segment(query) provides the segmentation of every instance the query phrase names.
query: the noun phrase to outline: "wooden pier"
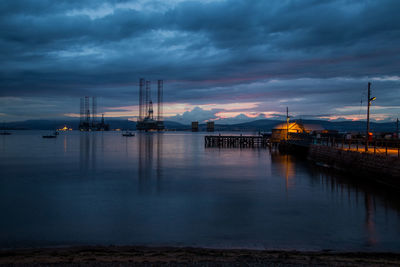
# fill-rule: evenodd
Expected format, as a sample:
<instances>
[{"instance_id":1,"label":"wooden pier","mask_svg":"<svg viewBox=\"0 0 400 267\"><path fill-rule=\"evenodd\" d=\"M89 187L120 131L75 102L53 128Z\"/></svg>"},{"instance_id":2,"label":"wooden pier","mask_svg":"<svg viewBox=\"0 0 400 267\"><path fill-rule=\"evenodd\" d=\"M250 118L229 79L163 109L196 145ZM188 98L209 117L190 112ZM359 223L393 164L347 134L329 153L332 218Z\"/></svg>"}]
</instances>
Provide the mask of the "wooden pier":
<instances>
[{"instance_id":1,"label":"wooden pier","mask_svg":"<svg viewBox=\"0 0 400 267\"><path fill-rule=\"evenodd\" d=\"M260 135L254 136L242 136L244 135L236 136L229 136L214 135L210 136L205 136L205 147L219 147L236 148L234 147L243 148L262 147L266 147L270 146L270 141L269 137Z\"/></svg>"}]
</instances>

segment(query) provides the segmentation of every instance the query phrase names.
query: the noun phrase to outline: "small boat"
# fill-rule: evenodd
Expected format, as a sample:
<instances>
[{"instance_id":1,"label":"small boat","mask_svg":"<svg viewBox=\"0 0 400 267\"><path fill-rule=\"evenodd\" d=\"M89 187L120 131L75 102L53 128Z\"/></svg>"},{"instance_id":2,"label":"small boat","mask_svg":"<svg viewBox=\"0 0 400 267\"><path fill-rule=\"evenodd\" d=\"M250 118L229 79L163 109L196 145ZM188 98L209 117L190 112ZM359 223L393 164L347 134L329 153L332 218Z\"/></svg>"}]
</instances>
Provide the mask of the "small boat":
<instances>
[{"instance_id":1,"label":"small boat","mask_svg":"<svg viewBox=\"0 0 400 267\"><path fill-rule=\"evenodd\" d=\"M44 135L41 137L46 138L55 138L58 136L55 134L51 135Z\"/></svg>"},{"instance_id":2,"label":"small boat","mask_svg":"<svg viewBox=\"0 0 400 267\"><path fill-rule=\"evenodd\" d=\"M135 134L127 131L121 135L127 137L131 137L135 136Z\"/></svg>"},{"instance_id":3,"label":"small boat","mask_svg":"<svg viewBox=\"0 0 400 267\"><path fill-rule=\"evenodd\" d=\"M58 136L54 135L44 135L41 137L46 138L55 138Z\"/></svg>"}]
</instances>

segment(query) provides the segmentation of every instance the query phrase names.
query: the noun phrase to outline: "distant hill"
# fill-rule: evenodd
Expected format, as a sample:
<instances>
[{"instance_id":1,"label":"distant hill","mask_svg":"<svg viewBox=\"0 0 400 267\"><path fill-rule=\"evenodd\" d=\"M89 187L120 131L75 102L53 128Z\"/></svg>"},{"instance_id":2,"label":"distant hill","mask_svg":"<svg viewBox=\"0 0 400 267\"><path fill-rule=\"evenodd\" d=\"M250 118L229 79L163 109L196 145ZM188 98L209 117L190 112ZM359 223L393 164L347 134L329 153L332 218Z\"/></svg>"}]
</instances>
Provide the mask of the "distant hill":
<instances>
[{"instance_id":1,"label":"distant hill","mask_svg":"<svg viewBox=\"0 0 400 267\"><path fill-rule=\"evenodd\" d=\"M76 130L79 126L79 120L73 119L71 120L29 120L25 121L11 122L0 124L0 129L6 128L4 129L27 130L53 130L61 128L65 126L65 125ZM123 129L136 130L136 122L122 119L106 119L105 121L109 124L111 129ZM165 121L164 123L167 129L174 129L179 130L190 129L190 127L176 122L169 121Z\"/></svg>"},{"instance_id":2,"label":"distant hill","mask_svg":"<svg viewBox=\"0 0 400 267\"><path fill-rule=\"evenodd\" d=\"M323 128L328 129L342 131L349 131L362 132L366 131L366 122L364 121L344 121L336 122L320 120L303 120L303 123L308 124L317 124L322 126ZM386 123L381 123L371 122L370 124L370 128L372 132L395 132L396 130L396 123L392 122Z\"/></svg>"},{"instance_id":3,"label":"distant hill","mask_svg":"<svg viewBox=\"0 0 400 267\"><path fill-rule=\"evenodd\" d=\"M23 130L53 130L64 127L64 125L68 125L66 126L71 127L74 129L77 129L79 125L79 120L72 120L68 121L64 120L28 120L26 121L10 122L2 124L0 127L1 128Z\"/></svg>"},{"instance_id":4,"label":"distant hill","mask_svg":"<svg viewBox=\"0 0 400 267\"><path fill-rule=\"evenodd\" d=\"M251 122L247 122L238 124L230 125L217 125L216 128L217 128L221 127L230 130L245 130L260 131L258 130L265 131L271 131L272 128L277 125L282 123L282 121L278 120L260 119L262 120L256 120Z\"/></svg>"},{"instance_id":5,"label":"distant hill","mask_svg":"<svg viewBox=\"0 0 400 267\"><path fill-rule=\"evenodd\" d=\"M238 124L228 125L221 125L215 124L215 130L218 131L258 131L263 131L270 132L275 126L279 124L284 123L284 121L264 119L260 120ZM296 120L306 124L310 124L319 125L326 129L332 130L336 130L340 132L349 131L360 132L364 132L366 129L366 121L344 121L336 122L321 120ZM382 123L370 122L370 128L372 132L396 132L396 123Z\"/></svg>"},{"instance_id":6,"label":"distant hill","mask_svg":"<svg viewBox=\"0 0 400 267\"><path fill-rule=\"evenodd\" d=\"M9 122L0 125L0 129L6 128L7 129L34 130L52 130L61 128L65 125L74 129L78 129L79 124L79 120L74 119L70 120L30 120L18 122ZM263 119L250 122L235 124L215 124L215 131L270 131L278 124L283 123L283 121L266 119ZM344 121L336 122L321 120L300 120L305 124L312 124L321 125L323 128L332 130L347 131L364 132L366 127L366 121ZM123 129L136 130L136 122L122 119L106 119L106 123L110 124L111 129ZM394 132L396 129L396 123L381 123L371 122L370 127L372 132ZM191 126L171 121L165 121L164 124L167 129L180 131L185 130L191 130ZM199 124L199 131L206 131L206 124Z\"/></svg>"}]
</instances>

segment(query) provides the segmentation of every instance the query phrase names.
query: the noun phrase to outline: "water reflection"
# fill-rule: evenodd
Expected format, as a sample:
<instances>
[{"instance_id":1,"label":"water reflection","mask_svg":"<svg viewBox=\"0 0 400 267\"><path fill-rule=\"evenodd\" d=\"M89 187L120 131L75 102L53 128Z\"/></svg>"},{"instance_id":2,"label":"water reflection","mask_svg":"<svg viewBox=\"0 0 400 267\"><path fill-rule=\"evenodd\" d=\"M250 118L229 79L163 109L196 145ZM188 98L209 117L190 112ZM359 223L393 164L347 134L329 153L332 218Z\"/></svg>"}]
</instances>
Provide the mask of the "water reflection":
<instances>
[{"instance_id":1,"label":"water reflection","mask_svg":"<svg viewBox=\"0 0 400 267\"><path fill-rule=\"evenodd\" d=\"M67 135L64 135L63 138L63 142L64 154L67 153Z\"/></svg>"},{"instance_id":2,"label":"water reflection","mask_svg":"<svg viewBox=\"0 0 400 267\"><path fill-rule=\"evenodd\" d=\"M375 203L375 198L372 197L371 194L365 193L365 200L366 220L366 227L368 239L367 244L369 246L373 246L378 242L376 238L375 219L374 217L376 208Z\"/></svg>"},{"instance_id":3,"label":"water reflection","mask_svg":"<svg viewBox=\"0 0 400 267\"><path fill-rule=\"evenodd\" d=\"M276 167L280 176L285 179L285 188L287 193L288 189L297 190L301 190L299 188L295 189L295 183L300 181L305 168L309 173L312 179L308 180L311 187L319 190L323 188L323 198L330 194L332 198L339 202L341 206L352 209L358 209L363 208L365 219L363 223L359 225L361 230L365 233L365 246L373 248L380 244L377 231L377 201L379 204L381 214L385 214L383 221L379 215L381 228L383 223L387 225L391 223L386 215L395 210L398 216L400 216L400 202L398 198L398 193L389 189L385 186L378 185L361 177L350 177L332 170L316 166L309 162L301 160L301 158L286 154L282 154L276 151L271 151L271 161Z\"/></svg>"},{"instance_id":4,"label":"water reflection","mask_svg":"<svg viewBox=\"0 0 400 267\"><path fill-rule=\"evenodd\" d=\"M157 190L160 191L161 191L160 184L161 186L161 182L160 180L162 176L163 172L162 171L163 168L162 161L163 154L162 156L163 141L163 137L162 133L158 133L157 136L157 145L156 149L157 153L157 164L156 168L157 186Z\"/></svg>"},{"instance_id":5,"label":"water reflection","mask_svg":"<svg viewBox=\"0 0 400 267\"><path fill-rule=\"evenodd\" d=\"M0 208L3 212L0 222L0 247L6 244L28 246L30 240L45 245L70 245L81 241L90 244L103 244L196 245L250 247L297 249L310 249L399 250L400 230L400 203L398 194L355 177L348 177L316 166L296 157L265 149L205 149L203 145L204 135L188 133L137 133L135 137L125 138L116 132L100 133L68 133L50 142L43 140L38 132L24 133L23 138L13 135L0 145Z\"/></svg>"},{"instance_id":6,"label":"water reflection","mask_svg":"<svg viewBox=\"0 0 400 267\"><path fill-rule=\"evenodd\" d=\"M161 185L160 181L162 176L162 167L163 169L162 161L163 133L151 133L137 133L138 151L138 168L139 188L141 192L147 192L152 191L152 179L155 178L156 180L156 188L157 192L161 192ZM155 161L155 167L154 164L154 159Z\"/></svg>"},{"instance_id":7,"label":"water reflection","mask_svg":"<svg viewBox=\"0 0 400 267\"><path fill-rule=\"evenodd\" d=\"M80 152L79 156L80 160L79 161L81 170L96 169L97 149L98 151L97 143L98 133L84 132L80 132L79 140L80 142ZM102 140L101 147L103 150L103 136L100 132L100 134ZM66 141L64 141L64 146L66 150Z\"/></svg>"},{"instance_id":8,"label":"water reflection","mask_svg":"<svg viewBox=\"0 0 400 267\"><path fill-rule=\"evenodd\" d=\"M0 136L2 146L1 144L1 150L2 152L6 150L6 138L5 140L6 136Z\"/></svg>"},{"instance_id":9,"label":"water reflection","mask_svg":"<svg viewBox=\"0 0 400 267\"><path fill-rule=\"evenodd\" d=\"M317 168L314 166L308 168L311 174L313 186L317 187L322 186L336 196L339 197L341 201L346 202L348 207L355 209L363 207L365 215L364 224L360 225L365 233L366 238L364 246L373 248L380 243L377 232L377 213L380 212L380 228L391 223L387 215L393 211L397 214L398 219L400 215L400 203L398 197L398 193L385 186L369 181L362 177L356 177L348 176L322 168ZM379 203L380 210L377 209L377 203Z\"/></svg>"},{"instance_id":10,"label":"water reflection","mask_svg":"<svg viewBox=\"0 0 400 267\"><path fill-rule=\"evenodd\" d=\"M295 186L295 178L296 174L295 167L296 162L293 155L279 153L279 151L275 150L270 151L271 157L271 162L276 165L279 171L281 178L282 176L285 180L285 187L286 191L287 191Z\"/></svg>"}]
</instances>

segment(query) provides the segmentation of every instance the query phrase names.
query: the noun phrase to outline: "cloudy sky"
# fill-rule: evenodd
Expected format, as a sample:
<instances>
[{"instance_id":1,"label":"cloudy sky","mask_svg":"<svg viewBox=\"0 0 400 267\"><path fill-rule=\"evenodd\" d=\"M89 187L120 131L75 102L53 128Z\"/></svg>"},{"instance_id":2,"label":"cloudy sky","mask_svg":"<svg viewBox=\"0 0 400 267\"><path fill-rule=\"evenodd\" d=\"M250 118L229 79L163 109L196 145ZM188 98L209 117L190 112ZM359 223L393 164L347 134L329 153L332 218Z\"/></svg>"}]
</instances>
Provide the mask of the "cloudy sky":
<instances>
[{"instance_id":1,"label":"cloudy sky","mask_svg":"<svg viewBox=\"0 0 400 267\"><path fill-rule=\"evenodd\" d=\"M138 80L142 77L152 81L164 79L165 115L174 120L183 122L212 120L234 122L260 118L280 118L288 105L292 115L300 118L339 119L365 119L367 82L371 82L373 95L377 97L372 109L374 120L394 121L400 114L400 0L343 0L331 1L309 0L296 1L282 0L201 0L196 1L176 0L56 0L12 0L0 2L0 121L12 121L30 119L66 118L79 114L79 98L86 95L97 96L100 110L110 117L124 117L134 119L138 114Z\"/></svg>"}]
</instances>

